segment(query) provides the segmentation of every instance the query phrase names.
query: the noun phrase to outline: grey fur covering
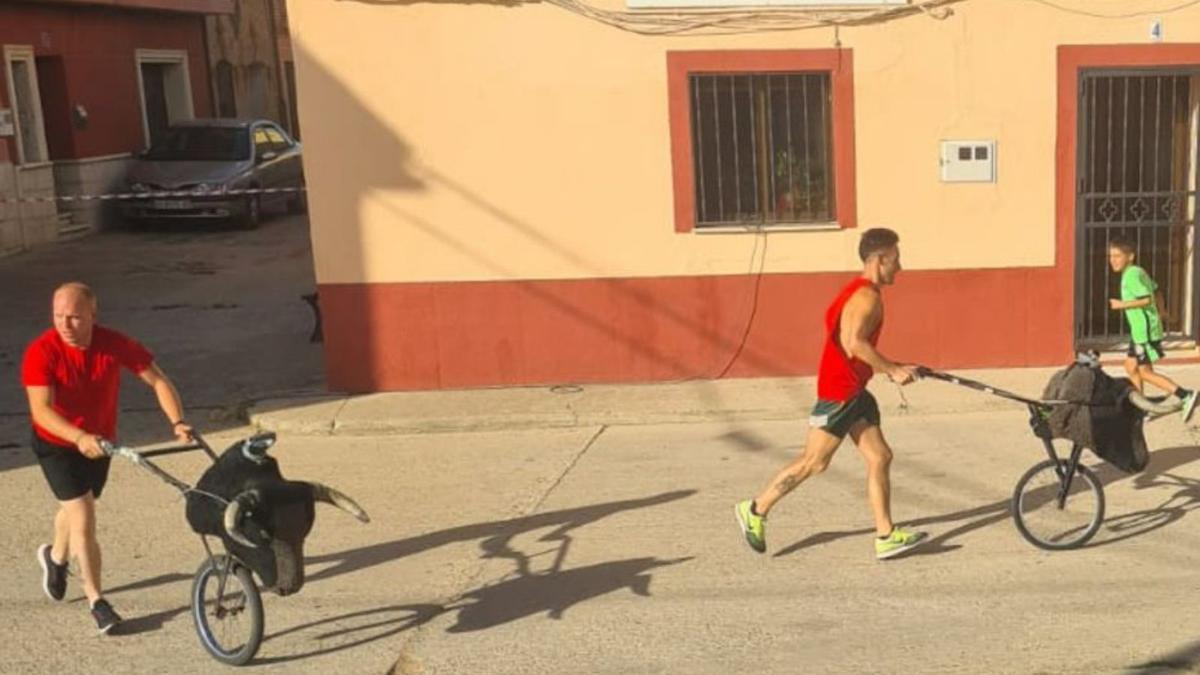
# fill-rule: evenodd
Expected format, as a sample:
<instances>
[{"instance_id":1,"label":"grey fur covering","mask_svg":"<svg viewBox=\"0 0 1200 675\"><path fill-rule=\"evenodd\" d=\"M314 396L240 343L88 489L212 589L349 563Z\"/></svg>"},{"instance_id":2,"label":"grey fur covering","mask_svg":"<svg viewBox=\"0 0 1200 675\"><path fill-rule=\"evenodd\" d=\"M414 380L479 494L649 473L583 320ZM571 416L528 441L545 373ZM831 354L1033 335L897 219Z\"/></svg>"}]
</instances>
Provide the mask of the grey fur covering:
<instances>
[{"instance_id":1,"label":"grey fur covering","mask_svg":"<svg viewBox=\"0 0 1200 675\"><path fill-rule=\"evenodd\" d=\"M1066 400L1072 403L1054 405L1046 422L1051 438L1067 440L1091 450L1110 463L1129 473L1141 472L1148 463L1149 455L1143 432L1144 413L1128 402L1127 395L1132 385L1124 378L1111 378L1098 367L1084 364L1074 364L1053 375L1043 394L1045 400Z\"/></svg>"}]
</instances>

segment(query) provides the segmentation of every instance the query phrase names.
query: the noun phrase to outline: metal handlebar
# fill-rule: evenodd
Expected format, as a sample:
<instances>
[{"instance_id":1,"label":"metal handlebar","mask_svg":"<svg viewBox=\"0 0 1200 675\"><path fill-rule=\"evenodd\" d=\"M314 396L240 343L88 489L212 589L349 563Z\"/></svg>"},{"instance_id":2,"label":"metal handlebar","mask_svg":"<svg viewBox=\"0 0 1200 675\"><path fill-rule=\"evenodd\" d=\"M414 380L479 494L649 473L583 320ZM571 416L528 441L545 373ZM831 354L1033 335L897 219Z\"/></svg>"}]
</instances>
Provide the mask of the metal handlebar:
<instances>
[{"instance_id":1,"label":"metal handlebar","mask_svg":"<svg viewBox=\"0 0 1200 675\"><path fill-rule=\"evenodd\" d=\"M97 441L99 446L106 456L111 457L120 456L139 464L143 459L142 455L136 451L127 447L114 444L102 438Z\"/></svg>"},{"instance_id":2,"label":"metal handlebar","mask_svg":"<svg viewBox=\"0 0 1200 675\"><path fill-rule=\"evenodd\" d=\"M918 365L915 370L918 377L936 379L1015 401L1041 408L1073 402L1065 400L1039 400L1026 397L974 380L935 370L926 366Z\"/></svg>"},{"instance_id":3,"label":"metal handlebar","mask_svg":"<svg viewBox=\"0 0 1200 675\"><path fill-rule=\"evenodd\" d=\"M215 462L216 456L211 448L198 432L193 432L192 436L194 443L148 451L140 452L129 447L115 444L105 439L99 439L99 447L108 457L122 457L149 471L165 482L187 494L193 487L175 478L151 462L148 458L163 455L194 450L203 449Z\"/></svg>"}]
</instances>

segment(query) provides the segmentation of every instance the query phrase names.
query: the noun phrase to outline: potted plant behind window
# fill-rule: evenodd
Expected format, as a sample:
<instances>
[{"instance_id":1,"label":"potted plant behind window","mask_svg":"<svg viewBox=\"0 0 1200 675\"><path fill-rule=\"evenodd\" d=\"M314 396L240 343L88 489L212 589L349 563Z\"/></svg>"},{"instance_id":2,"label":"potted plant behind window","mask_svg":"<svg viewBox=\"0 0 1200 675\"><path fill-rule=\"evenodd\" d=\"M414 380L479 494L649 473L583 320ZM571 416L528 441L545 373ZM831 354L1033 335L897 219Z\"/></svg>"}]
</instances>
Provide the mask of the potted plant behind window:
<instances>
[{"instance_id":1,"label":"potted plant behind window","mask_svg":"<svg viewBox=\"0 0 1200 675\"><path fill-rule=\"evenodd\" d=\"M826 188L825 167L817 163L811 163L791 150L781 149L776 152L774 167L775 178L774 183L776 193L774 220L778 222L803 222L821 218L821 214L829 213L828 192Z\"/></svg>"}]
</instances>

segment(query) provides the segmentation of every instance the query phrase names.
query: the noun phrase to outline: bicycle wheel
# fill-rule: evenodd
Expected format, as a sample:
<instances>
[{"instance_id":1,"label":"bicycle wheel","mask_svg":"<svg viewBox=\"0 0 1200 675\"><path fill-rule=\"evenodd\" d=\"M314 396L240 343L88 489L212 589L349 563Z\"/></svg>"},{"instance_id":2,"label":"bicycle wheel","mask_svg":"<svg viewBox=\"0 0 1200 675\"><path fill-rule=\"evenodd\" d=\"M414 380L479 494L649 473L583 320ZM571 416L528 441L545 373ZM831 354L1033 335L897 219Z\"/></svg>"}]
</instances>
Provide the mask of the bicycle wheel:
<instances>
[{"instance_id":1,"label":"bicycle wheel","mask_svg":"<svg viewBox=\"0 0 1200 675\"><path fill-rule=\"evenodd\" d=\"M204 647L215 659L230 665L244 665L254 657L262 640L264 628L264 617L261 596L250 571L234 560L228 574L225 574L227 555L218 555L201 565L195 574L191 599L191 610L197 632Z\"/></svg>"},{"instance_id":2,"label":"bicycle wheel","mask_svg":"<svg viewBox=\"0 0 1200 675\"><path fill-rule=\"evenodd\" d=\"M1012 503L1012 513L1018 530L1024 538L1037 547L1049 550L1065 550L1082 546L1098 531L1103 519L1105 505L1102 484L1091 470L1078 464L1068 494L1060 506L1059 499L1062 483L1059 473L1065 474L1069 465L1067 459L1057 461L1046 460L1035 465L1022 476L1015 488Z\"/></svg>"}]
</instances>

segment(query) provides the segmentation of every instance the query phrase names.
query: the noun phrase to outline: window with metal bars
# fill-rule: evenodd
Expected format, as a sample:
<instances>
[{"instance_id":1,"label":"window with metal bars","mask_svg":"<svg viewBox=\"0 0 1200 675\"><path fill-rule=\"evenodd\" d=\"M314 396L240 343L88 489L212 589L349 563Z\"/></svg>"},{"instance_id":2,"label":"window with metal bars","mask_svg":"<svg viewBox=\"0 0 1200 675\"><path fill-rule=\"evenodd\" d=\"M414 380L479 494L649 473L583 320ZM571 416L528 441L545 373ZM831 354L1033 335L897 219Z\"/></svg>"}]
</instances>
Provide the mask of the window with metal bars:
<instances>
[{"instance_id":1,"label":"window with metal bars","mask_svg":"<svg viewBox=\"0 0 1200 675\"><path fill-rule=\"evenodd\" d=\"M688 79L696 227L830 223L836 220L830 72L771 72L767 73L690 73Z\"/></svg>"}]
</instances>

